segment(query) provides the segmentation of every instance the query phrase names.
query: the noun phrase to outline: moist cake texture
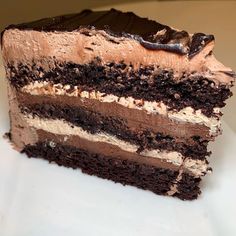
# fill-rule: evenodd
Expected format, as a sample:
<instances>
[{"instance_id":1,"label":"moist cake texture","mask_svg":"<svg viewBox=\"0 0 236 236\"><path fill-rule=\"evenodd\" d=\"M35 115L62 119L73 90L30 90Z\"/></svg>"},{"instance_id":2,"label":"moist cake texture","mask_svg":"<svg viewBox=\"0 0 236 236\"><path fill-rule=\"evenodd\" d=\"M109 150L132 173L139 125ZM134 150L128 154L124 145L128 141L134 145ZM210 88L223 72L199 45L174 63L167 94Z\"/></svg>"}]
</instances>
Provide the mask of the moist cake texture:
<instances>
[{"instance_id":1,"label":"moist cake texture","mask_svg":"<svg viewBox=\"0 0 236 236\"><path fill-rule=\"evenodd\" d=\"M44 19L28 23L8 26L1 34L2 51L7 77L11 125L10 138L17 150L31 157L42 158L66 167L79 168L86 173L152 191L157 194L174 196L186 200L196 199L200 193L199 183L204 175L211 171L207 158L212 154L207 148L209 142L221 133L221 108L225 106L225 100L232 95L230 90L235 80L235 73L216 59L213 53L214 43L214 36L201 33L191 34L183 30L178 30L145 18L139 17L133 13L112 9L108 11L97 11L85 10L80 13Z\"/></svg>"}]
</instances>

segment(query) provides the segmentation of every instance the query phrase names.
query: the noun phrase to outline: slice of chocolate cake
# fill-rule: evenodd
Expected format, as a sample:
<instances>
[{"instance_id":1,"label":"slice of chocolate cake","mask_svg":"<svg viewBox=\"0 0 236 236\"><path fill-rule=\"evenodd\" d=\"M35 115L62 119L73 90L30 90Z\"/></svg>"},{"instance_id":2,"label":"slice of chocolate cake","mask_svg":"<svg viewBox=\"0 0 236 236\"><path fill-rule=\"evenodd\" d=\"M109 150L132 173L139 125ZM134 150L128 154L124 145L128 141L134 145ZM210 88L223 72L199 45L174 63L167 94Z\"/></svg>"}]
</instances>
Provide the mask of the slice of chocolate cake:
<instances>
[{"instance_id":1,"label":"slice of chocolate cake","mask_svg":"<svg viewBox=\"0 0 236 236\"><path fill-rule=\"evenodd\" d=\"M2 34L2 51L6 69L10 109L11 128L10 133L11 139L17 149L31 157L40 157L64 166L75 168L81 168L83 172L152 191L158 194L176 196L182 199L196 199L200 193L199 184L201 179L209 170L207 158L210 154L206 145L220 133L220 108L225 105L225 101L231 94L230 89L235 79L235 73L216 60L212 52L214 45L214 36L201 33L190 34L135 15L131 12L125 13L112 9L113 10L94 12L86 9L80 13L39 20L34 22L7 27Z\"/></svg>"}]
</instances>

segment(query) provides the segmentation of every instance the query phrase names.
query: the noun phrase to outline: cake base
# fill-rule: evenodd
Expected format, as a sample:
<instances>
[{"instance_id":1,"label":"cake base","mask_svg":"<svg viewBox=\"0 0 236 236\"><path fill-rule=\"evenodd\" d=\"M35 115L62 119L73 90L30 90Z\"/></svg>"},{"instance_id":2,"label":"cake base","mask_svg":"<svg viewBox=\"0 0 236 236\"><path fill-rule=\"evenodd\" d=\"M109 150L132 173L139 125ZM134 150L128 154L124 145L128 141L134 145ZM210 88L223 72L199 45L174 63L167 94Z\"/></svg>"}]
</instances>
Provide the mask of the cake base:
<instances>
[{"instance_id":1,"label":"cake base","mask_svg":"<svg viewBox=\"0 0 236 236\"><path fill-rule=\"evenodd\" d=\"M134 161L117 159L118 158L109 157L89 152L72 146L64 145L57 143L43 142L39 142L34 145L29 145L24 148L22 152L26 153L28 157L33 157L46 159L50 162L54 162L61 166L70 167L74 169L79 168L85 173L118 182L124 185L131 185L142 189L149 190L160 195L171 195L171 188L175 182L179 172L173 170L155 167L150 165L138 163ZM200 190L198 186L201 179L199 178L195 178L187 173L183 173L182 178L176 185L177 191L173 196L175 196L183 200L192 200L197 198L200 193Z\"/></svg>"}]
</instances>

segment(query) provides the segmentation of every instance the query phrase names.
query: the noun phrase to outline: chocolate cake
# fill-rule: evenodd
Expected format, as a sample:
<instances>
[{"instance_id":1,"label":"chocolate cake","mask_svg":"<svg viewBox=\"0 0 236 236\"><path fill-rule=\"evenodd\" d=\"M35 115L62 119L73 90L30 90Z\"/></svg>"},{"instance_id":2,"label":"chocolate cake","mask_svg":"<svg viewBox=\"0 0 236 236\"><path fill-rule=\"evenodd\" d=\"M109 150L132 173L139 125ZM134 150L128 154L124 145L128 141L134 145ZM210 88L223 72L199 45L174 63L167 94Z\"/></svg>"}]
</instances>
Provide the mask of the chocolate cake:
<instances>
[{"instance_id":1,"label":"chocolate cake","mask_svg":"<svg viewBox=\"0 0 236 236\"><path fill-rule=\"evenodd\" d=\"M230 89L235 79L235 73L229 68L217 61L212 52L215 43L214 36L201 33L191 34L183 30L178 30L145 18L139 17L133 13L112 9L108 11L97 11L85 10L78 14L65 15L7 27L2 34L2 50L7 76L11 123L10 138L16 149L30 157L43 158L63 166L81 169L86 173L152 191L157 194L174 196L188 200L197 198L200 193L199 183L202 177L211 171L207 159L210 154L206 147L221 131L220 124L221 108L225 106L225 100L232 95Z\"/></svg>"}]
</instances>

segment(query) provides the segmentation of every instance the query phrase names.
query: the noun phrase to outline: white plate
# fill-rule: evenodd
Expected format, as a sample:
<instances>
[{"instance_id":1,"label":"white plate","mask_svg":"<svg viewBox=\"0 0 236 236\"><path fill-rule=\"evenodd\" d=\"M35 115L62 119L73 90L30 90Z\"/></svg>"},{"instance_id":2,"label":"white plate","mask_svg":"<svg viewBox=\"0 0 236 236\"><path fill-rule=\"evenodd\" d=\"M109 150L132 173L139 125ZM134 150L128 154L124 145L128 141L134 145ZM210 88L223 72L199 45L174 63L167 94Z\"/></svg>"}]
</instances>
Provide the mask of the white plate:
<instances>
[{"instance_id":1,"label":"white plate","mask_svg":"<svg viewBox=\"0 0 236 236\"><path fill-rule=\"evenodd\" d=\"M147 191L140 190L134 187L126 186L83 174L78 170L69 169L55 165L43 160L31 159L13 150L7 140L0 138L0 236L59 236L63 235L74 236L101 236L129 235L142 236L189 235L193 236L205 235L209 236L214 235L236 235L235 215L236 211L236 190L235 186L236 180L236 160L235 156L236 150L236 135L224 123L224 132L210 148L213 152L211 165L214 169L213 173L205 178L202 187L203 193L197 201L182 201L175 198L159 196ZM8 123L7 105L5 90L5 86L1 79L0 84L0 135L9 130Z\"/></svg>"}]
</instances>

